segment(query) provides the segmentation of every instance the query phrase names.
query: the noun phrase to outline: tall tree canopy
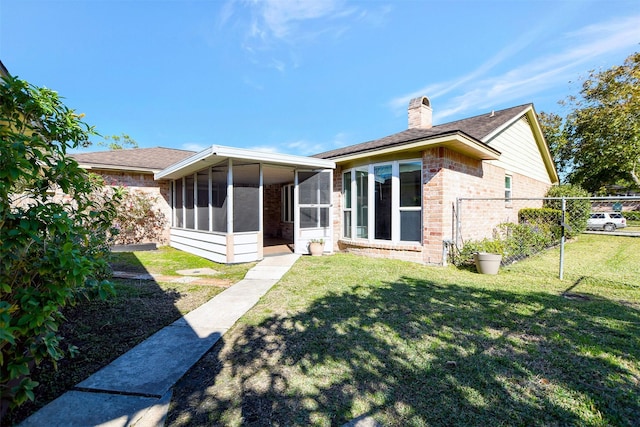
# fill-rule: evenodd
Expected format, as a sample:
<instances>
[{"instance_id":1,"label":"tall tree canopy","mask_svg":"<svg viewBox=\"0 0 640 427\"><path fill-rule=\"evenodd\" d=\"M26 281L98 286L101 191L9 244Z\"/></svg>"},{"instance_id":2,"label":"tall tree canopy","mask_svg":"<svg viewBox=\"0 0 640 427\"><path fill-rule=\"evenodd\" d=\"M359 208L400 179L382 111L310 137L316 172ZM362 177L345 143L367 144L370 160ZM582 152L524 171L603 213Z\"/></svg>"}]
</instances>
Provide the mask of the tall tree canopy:
<instances>
[{"instance_id":1,"label":"tall tree canopy","mask_svg":"<svg viewBox=\"0 0 640 427\"><path fill-rule=\"evenodd\" d=\"M583 83L578 97L569 97L566 103L573 111L567 116L562 137L554 140L559 169L569 167L568 181L595 193L604 185L617 183L621 181L631 182L640 189L640 52L636 52L628 57L623 64L603 71L591 71Z\"/></svg>"}]
</instances>

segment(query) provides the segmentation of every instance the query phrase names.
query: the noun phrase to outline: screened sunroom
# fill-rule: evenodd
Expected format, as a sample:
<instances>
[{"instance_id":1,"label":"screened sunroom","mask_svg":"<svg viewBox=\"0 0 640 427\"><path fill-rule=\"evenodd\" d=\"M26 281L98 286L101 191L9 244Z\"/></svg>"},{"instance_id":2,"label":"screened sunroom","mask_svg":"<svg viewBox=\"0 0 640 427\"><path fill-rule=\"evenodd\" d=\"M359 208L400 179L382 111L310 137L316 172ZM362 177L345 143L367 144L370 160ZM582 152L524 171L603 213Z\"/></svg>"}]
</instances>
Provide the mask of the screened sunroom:
<instances>
[{"instance_id":1,"label":"screened sunroom","mask_svg":"<svg viewBox=\"0 0 640 427\"><path fill-rule=\"evenodd\" d=\"M216 145L206 149L156 174L155 179L170 180L172 213L171 218L170 246L221 263L235 263L256 261L262 259L273 244L284 245L296 253L307 254L310 239L324 239L326 252L333 251L332 208L332 189L334 162L325 159L254 151Z\"/></svg>"}]
</instances>

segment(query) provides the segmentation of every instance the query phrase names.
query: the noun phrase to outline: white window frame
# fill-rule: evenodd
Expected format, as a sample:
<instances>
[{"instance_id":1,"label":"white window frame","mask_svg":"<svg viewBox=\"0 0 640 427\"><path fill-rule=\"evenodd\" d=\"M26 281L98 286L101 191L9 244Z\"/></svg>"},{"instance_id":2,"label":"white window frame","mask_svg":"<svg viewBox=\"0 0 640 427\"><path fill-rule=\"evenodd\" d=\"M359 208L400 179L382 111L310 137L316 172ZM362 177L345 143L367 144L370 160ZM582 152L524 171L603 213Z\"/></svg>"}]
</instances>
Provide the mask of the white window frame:
<instances>
[{"instance_id":1,"label":"white window frame","mask_svg":"<svg viewBox=\"0 0 640 427\"><path fill-rule=\"evenodd\" d=\"M342 171L343 181L346 173L351 172L351 209L346 209L344 203L342 207L342 219L345 213L351 211L351 238L346 238L343 229L342 238L354 240L361 240L378 243L390 243L395 244L408 243L413 244L417 243L422 245L424 238L421 231L420 241L404 241L400 240L400 211L418 211L423 212L424 208L422 194L421 197L420 206L400 207L400 163L418 163L422 166L422 159L417 158L399 160L368 164L348 169ZM375 239L375 178L374 171L377 166L392 165L392 189L391 196L392 200L391 217L391 240ZM357 232L357 204L356 171L367 169L368 186L368 202L367 209L368 211L367 238L359 238ZM422 191L423 181L423 177L421 172L420 186ZM343 188L347 184L343 183Z\"/></svg>"},{"instance_id":2,"label":"white window frame","mask_svg":"<svg viewBox=\"0 0 640 427\"><path fill-rule=\"evenodd\" d=\"M511 200L513 196L513 176L509 173L505 174L505 203L509 204L513 200Z\"/></svg>"}]
</instances>

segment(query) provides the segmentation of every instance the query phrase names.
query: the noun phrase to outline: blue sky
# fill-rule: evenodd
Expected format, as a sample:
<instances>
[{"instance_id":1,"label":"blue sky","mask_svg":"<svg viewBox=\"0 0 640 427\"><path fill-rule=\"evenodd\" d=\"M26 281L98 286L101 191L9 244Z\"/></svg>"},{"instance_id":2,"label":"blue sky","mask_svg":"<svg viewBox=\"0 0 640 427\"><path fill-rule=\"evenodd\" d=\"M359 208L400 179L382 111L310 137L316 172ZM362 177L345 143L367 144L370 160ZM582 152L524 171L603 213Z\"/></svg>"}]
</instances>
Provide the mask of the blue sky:
<instances>
[{"instance_id":1,"label":"blue sky","mask_svg":"<svg viewBox=\"0 0 640 427\"><path fill-rule=\"evenodd\" d=\"M538 111L565 113L556 102L579 90L579 80L592 69L609 69L640 48L640 1L596 1L459 1L303 1L281 0L258 1L100 0L70 1L0 0L0 58L11 73L32 83L57 90L70 108L86 114L85 120L104 135L128 134L143 147L161 146L197 150L213 144L306 155L382 137L407 128L406 108L411 97L426 95L431 99L436 124L532 102Z\"/></svg>"}]
</instances>

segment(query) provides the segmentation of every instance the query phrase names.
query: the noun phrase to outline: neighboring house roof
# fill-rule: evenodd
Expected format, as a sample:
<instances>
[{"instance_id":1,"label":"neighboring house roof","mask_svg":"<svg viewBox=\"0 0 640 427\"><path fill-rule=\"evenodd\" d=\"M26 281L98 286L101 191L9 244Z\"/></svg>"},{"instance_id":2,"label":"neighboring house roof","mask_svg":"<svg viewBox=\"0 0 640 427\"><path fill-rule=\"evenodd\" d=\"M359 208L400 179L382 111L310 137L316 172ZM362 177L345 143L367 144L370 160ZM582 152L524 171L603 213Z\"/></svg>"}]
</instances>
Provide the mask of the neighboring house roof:
<instances>
[{"instance_id":1,"label":"neighboring house roof","mask_svg":"<svg viewBox=\"0 0 640 427\"><path fill-rule=\"evenodd\" d=\"M149 148L126 149L84 153L78 153L70 155L73 158L85 169L116 170L135 171L139 172L156 173L195 154L194 151L183 150L159 147Z\"/></svg>"},{"instance_id":2,"label":"neighboring house roof","mask_svg":"<svg viewBox=\"0 0 640 427\"><path fill-rule=\"evenodd\" d=\"M0 76L9 76L9 73L7 69L2 62L1 60L0 63Z\"/></svg>"},{"instance_id":3,"label":"neighboring house roof","mask_svg":"<svg viewBox=\"0 0 640 427\"><path fill-rule=\"evenodd\" d=\"M404 149L406 145L418 142L444 142L443 138L460 140L459 149L463 145L469 145L465 151L474 152L477 157L488 160L497 158L500 153L492 149L489 145L485 144L486 138L515 118L521 117L527 110L532 108L532 104L523 105L480 115L427 128L413 128L378 139L317 154L314 157L338 160L383 149L396 147Z\"/></svg>"}]
</instances>

